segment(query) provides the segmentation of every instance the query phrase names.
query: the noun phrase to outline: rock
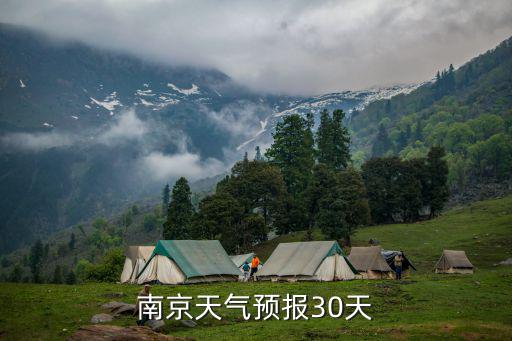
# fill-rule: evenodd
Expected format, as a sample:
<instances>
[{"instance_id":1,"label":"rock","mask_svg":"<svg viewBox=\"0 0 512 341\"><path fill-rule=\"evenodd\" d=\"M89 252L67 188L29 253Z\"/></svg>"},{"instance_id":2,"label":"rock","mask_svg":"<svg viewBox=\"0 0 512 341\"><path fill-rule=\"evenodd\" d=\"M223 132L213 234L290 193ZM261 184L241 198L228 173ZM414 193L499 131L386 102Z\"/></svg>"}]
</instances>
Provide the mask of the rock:
<instances>
[{"instance_id":1,"label":"rock","mask_svg":"<svg viewBox=\"0 0 512 341\"><path fill-rule=\"evenodd\" d=\"M152 329L154 331L160 331L165 325L165 324L164 320L148 320L146 323L146 325Z\"/></svg>"},{"instance_id":2,"label":"rock","mask_svg":"<svg viewBox=\"0 0 512 341\"><path fill-rule=\"evenodd\" d=\"M380 241L374 238L371 238L368 243L371 245L380 245Z\"/></svg>"},{"instance_id":3,"label":"rock","mask_svg":"<svg viewBox=\"0 0 512 341\"><path fill-rule=\"evenodd\" d=\"M187 327L193 328L197 326L197 323L195 321L191 320L180 320L181 324Z\"/></svg>"},{"instance_id":4,"label":"rock","mask_svg":"<svg viewBox=\"0 0 512 341\"><path fill-rule=\"evenodd\" d=\"M112 301L107 303L106 303L101 306L103 309L107 309L111 310L116 309L124 305L126 305L126 303L122 302Z\"/></svg>"},{"instance_id":5,"label":"rock","mask_svg":"<svg viewBox=\"0 0 512 341\"><path fill-rule=\"evenodd\" d=\"M512 258L509 258L505 260L498 263L498 265L512 265Z\"/></svg>"},{"instance_id":6,"label":"rock","mask_svg":"<svg viewBox=\"0 0 512 341\"><path fill-rule=\"evenodd\" d=\"M97 324L98 323L109 322L113 320L113 316L108 314L102 313L101 314L97 314L91 317L91 323Z\"/></svg>"},{"instance_id":7,"label":"rock","mask_svg":"<svg viewBox=\"0 0 512 341\"><path fill-rule=\"evenodd\" d=\"M135 304L125 304L121 306L113 309L112 308L112 313L116 314L114 315L127 314L133 314L135 310L136 306Z\"/></svg>"},{"instance_id":8,"label":"rock","mask_svg":"<svg viewBox=\"0 0 512 341\"><path fill-rule=\"evenodd\" d=\"M129 327L124 327L108 325L90 325L82 327L73 334L68 340L73 341L107 341L130 340L153 341L183 341L188 339L182 338L165 335L157 333L146 327L133 326Z\"/></svg>"}]
</instances>

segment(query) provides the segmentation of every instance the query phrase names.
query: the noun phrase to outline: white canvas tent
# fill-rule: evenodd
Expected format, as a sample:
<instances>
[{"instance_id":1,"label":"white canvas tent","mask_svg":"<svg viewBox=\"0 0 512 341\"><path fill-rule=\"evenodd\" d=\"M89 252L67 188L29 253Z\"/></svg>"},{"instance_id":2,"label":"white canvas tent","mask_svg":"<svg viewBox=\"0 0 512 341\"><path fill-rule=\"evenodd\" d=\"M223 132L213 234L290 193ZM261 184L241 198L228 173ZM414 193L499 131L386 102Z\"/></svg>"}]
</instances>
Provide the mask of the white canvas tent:
<instances>
[{"instance_id":1,"label":"white canvas tent","mask_svg":"<svg viewBox=\"0 0 512 341\"><path fill-rule=\"evenodd\" d=\"M240 270L235 266L218 240L162 240L157 243L151 256L145 267L139 274L137 278L137 283L140 284L152 282L157 282L163 284L183 284L204 282L225 281L236 281L240 274Z\"/></svg>"},{"instance_id":2,"label":"white canvas tent","mask_svg":"<svg viewBox=\"0 0 512 341\"><path fill-rule=\"evenodd\" d=\"M235 265L239 268L241 268L245 261L246 261L250 264L255 254L256 253L246 253L248 254L234 255L230 256L231 259Z\"/></svg>"},{"instance_id":3,"label":"white canvas tent","mask_svg":"<svg viewBox=\"0 0 512 341\"><path fill-rule=\"evenodd\" d=\"M442 256L436 264L435 273L449 273L470 274L474 274L474 267L467 257L465 251L449 250L443 250Z\"/></svg>"},{"instance_id":4,"label":"white canvas tent","mask_svg":"<svg viewBox=\"0 0 512 341\"><path fill-rule=\"evenodd\" d=\"M153 252L154 246L129 246L125 253L126 257L120 281L123 283L135 283L136 278L138 274L143 268Z\"/></svg>"},{"instance_id":5,"label":"white canvas tent","mask_svg":"<svg viewBox=\"0 0 512 341\"><path fill-rule=\"evenodd\" d=\"M349 280L354 279L357 272L347 259L337 241L314 241L311 242L280 243L258 273L258 279L276 281L280 280L293 281L299 281L303 280L314 281L322 281Z\"/></svg>"},{"instance_id":6,"label":"white canvas tent","mask_svg":"<svg viewBox=\"0 0 512 341\"><path fill-rule=\"evenodd\" d=\"M363 279L376 279L393 278L394 273L386 261L386 260L382 254L382 250L380 246L371 246L369 247L352 247L350 254L348 258L353 265L360 273Z\"/></svg>"}]
</instances>

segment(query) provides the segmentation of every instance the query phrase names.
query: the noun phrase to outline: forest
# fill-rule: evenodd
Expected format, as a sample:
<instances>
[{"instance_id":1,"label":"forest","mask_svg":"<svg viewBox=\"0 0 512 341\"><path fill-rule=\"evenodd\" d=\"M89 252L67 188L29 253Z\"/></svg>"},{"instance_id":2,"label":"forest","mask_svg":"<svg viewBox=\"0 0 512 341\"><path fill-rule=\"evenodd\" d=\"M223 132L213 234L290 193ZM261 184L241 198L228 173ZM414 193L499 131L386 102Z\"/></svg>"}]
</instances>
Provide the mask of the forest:
<instances>
[{"instance_id":1,"label":"forest","mask_svg":"<svg viewBox=\"0 0 512 341\"><path fill-rule=\"evenodd\" d=\"M508 183L512 176L512 39L509 38L493 49L473 59L456 70L451 64L447 69L437 73L434 79L408 95L399 95L390 99L372 103L362 111L353 113L349 126L353 134L356 152L353 158L357 164L362 164L369 157L397 155L406 160L426 156L432 146L441 146L445 148L449 171L449 183L452 194L463 193L479 184L490 183Z\"/></svg>"}]
</instances>

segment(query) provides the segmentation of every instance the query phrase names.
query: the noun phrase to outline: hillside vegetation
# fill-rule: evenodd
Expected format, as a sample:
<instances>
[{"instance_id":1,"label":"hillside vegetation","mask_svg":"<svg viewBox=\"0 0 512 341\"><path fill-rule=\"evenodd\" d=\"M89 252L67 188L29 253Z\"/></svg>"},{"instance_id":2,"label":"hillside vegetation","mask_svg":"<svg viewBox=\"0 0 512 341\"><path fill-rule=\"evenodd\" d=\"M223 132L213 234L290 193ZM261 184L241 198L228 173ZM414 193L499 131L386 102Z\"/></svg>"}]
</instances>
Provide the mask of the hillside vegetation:
<instances>
[{"instance_id":1,"label":"hillside vegetation","mask_svg":"<svg viewBox=\"0 0 512 341\"><path fill-rule=\"evenodd\" d=\"M353 113L350 123L356 152L356 160L361 161L368 157L397 154L406 159L426 155L430 146L441 145L447 150L450 169L450 179L453 192L461 193L478 184L489 182L501 182L511 180L512 173L512 37L493 49L477 57L455 70L452 65L437 75L433 82L429 82L407 95L399 95L387 100L373 102L362 111Z\"/></svg>"},{"instance_id":2,"label":"hillside vegetation","mask_svg":"<svg viewBox=\"0 0 512 341\"><path fill-rule=\"evenodd\" d=\"M224 283L178 286L154 286L153 294L166 296L178 293L195 297L202 294L219 295L225 298L230 293L237 295L278 294L284 297L285 293L345 297L352 294L369 294L372 305L367 311L373 318L372 322L359 317L351 321L327 317L305 321L242 321L238 310L220 308L216 310L223 318L220 322L210 317L199 321L196 328L190 329L175 321L167 321L166 332L173 335L193 337L199 340L210 339L260 340L270 338L277 340L319 340L352 338L367 339L447 338L452 339L506 339L512 336L512 318L510 288L512 284L512 268L504 266L493 266L495 262L512 257L512 197L476 203L468 207L453 209L435 220L414 224L372 226L359 230L354 238L354 245L365 245L370 237L379 239L385 248L403 248L420 270L402 282L358 280L348 282L250 283ZM134 302L140 287L133 285L87 283L83 285L0 284L0 299L3 303L0 307L0 334L3 339L66 339L74 330L87 323L93 314L101 312L100 304L113 300L109 295L116 292L123 292L125 296L116 300ZM477 268L474 275L437 275L430 271L443 248L464 249ZM262 244L255 249L265 259L278 242L302 240L304 234L293 233ZM125 316L114 320L113 324L126 326L135 324L134 318ZM196 317L201 311L194 306L190 312ZM316 230L313 235L316 240L322 238Z\"/></svg>"},{"instance_id":3,"label":"hillside vegetation","mask_svg":"<svg viewBox=\"0 0 512 341\"><path fill-rule=\"evenodd\" d=\"M512 195L504 198L477 202L465 207L459 207L448 211L437 219L409 224L396 224L369 226L358 229L352 239L352 246L367 246L370 239L378 239L382 247L389 250L403 250L420 272L431 272L443 249L463 249L476 267L490 267L494 264L512 256ZM305 240L305 232L301 231L278 237L257 246L255 250L263 260L267 259L278 244L284 242L296 242ZM318 229L313 235L313 240L322 240L326 239ZM345 252L350 252L348 247Z\"/></svg>"}]
</instances>

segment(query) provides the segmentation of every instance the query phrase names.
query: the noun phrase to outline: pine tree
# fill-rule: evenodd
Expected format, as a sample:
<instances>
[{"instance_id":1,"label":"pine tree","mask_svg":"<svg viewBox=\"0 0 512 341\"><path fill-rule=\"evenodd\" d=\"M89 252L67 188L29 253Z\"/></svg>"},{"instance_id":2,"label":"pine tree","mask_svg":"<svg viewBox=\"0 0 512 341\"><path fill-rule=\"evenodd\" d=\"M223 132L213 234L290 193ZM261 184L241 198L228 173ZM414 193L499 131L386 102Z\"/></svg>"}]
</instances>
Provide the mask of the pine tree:
<instances>
[{"instance_id":1,"label":"pine tree","mask_svg":"<svg viewBox=\"0 0 512 341\"><path fill-rule=\"evenodd\" d=\"M73 270L70 270L67 274L65 279L65 283L69 285L76 284L76 276Z\"/></svg>"},{"instance_id":2,"label":"pine tree","mask_svg":"<svg viewBox=\"0 0 512 341\"><path fill-rule=\"evenodd\" d=\"M445 79L446 85L446 91L449 93L454 91L455 89L455 77L453 64L450 64L447 72L446 73L446 81Z\"/></svg>"},{"instance_id":3,"label":"pine tree","mask_svg":"<svg viewBox=\"0 0 512 341\"><path fill-rule=\"evenodd\" d=\"M75 234L72 232L70 236L70 239L68 243L68 246L70 250L74 250L75 249L76 239Z\"/></svg>"},{"instance_id":4,"label":"pine tree","mask_svg":"<svg viewBox=\"0 0 512 341\"><path fill-rule=\"evenodd\" d=\"M29 258L29 263L32 275L32 279L34 283L42 283L41 272L41 268L42 266L44 253L42 240L38 239L32 247L30 251Z\"/></svg>"},{"instance_id":5,"label":"pine tree","mask_svg":"<svg viewBox=\"0 0 512 341\"><path fill-rule=\"evenodd\" d=\"M336 110L333 112L332 125L332 138L333 150L332 165L333 169L337 170L341 170L346 169L351 160L350 149L350 135L347 128L345 127L343 122L345 115L342 110Z\"/></svg>"},{"instance_id":6,"label":"pine tree","mask_svg":"<svg viewBox=\"0 0 512 341\"><path fill-rule=\"evenodd\" d=\"M427 184L427 200L430 205L431 211L431 216L434 217L440 213L449 197L448 176L448 165L446 160L443 159L446 153L443 147L432 147L427 155L426 164L426 169L428 181Z\"/></svg>"},{"instance_id":7,"label":"pine tree","mask_svg":"<svg viewBox=\"0 0 512 341\"><path fill-rule=\"evenodd\" d=\"M187 180L183 176L177 180L172 190L171 200L169 206L167 220L164 224L164 233L163 235L164 239L187 239L189 234L190 226L193 213L193 207L191 201L191 191Z\"/></svg>"},{"instance_id":8,"label":"pine tree","mask_svg":"<svg viewBox=\"0 0 512 341\"><path fill-rule=\"evenodd\" d=\"M306 188L311 175L311 170L315 162L314 155L314 147L313 134L311 130L311 120L302 118L300 115L294 114L285 117L282 122L277 123L275 134L273 134L274 142L271 147L267 150L266 155L270 163L277 166L282 172L289 193L293 195L300 193Z\"/></svg>"},{"instance_id":9,"label":"pine tree","mask_svg":"<svg viewBox=\"0 0 512 341\"><path fill-rule=\"evenodd\" d=\"M386 100L385 108L385 112L388 117L391 114L392 110L391 104L391 100L387 99L389 100Z\"/></svg>"},{"instance_id":10,"label":"pine tree","mask_svg":"<svg viewBox=\"0 0 512 341\"><path fill-rule=\"evenodd\" d=\"M416 124L415 132L414 137L415 141L422 141L423 139L422 129L422 125L421 120L418 120Z\"/></svg>"},{"instance_id":11,"label":"pine tree","mask_svg":"<svg viewBox=\"0 0 512 341\"><path fill-rule=\"evenodd\" d=\"M169 184L166 184L162 191L162 210L165 212L167 212L169 206L170 196L170 189Z\"/></svg>"},{"instance_id":12,"label":"pine tree","mask_svg":"<svg viewBox=\"0 0 512 341\"><path fill-rule=\"evenodd\" d=\"M254 160L257 161L262 161L264 160L261 154L261 151L259 146L256 146L255 150L256 152Z\"/></svg>"},{"instance_id":13,"label":"pine tree","mask_svg":"<svg viewBox=\"0 0 512 341\"><path fill-rule=\"evenodd\" d=\"M333 153L332 132L332 128L331 119L327 111L328 110L323 110L320 116L320 123L316 135L316 141L318 153L318 162L326 165L330 165Z\"/></svg>"},{"instance_id":14,"label":"pine tree","mask_svg":"<svg viewBox=\"0 0 512 341\"><path fill-rule=\"evenodd\" d=\"M60 265L56 265L53 276L52 281L53 284L59 284L63 283L62 270L62 269Z\"/></svg>"},{"instance_id":15,"label":"pine tree","mask_svg":"<svg viewBox=\"0 0 512 341\"><path fill-rule=\"evenodd\" d=\"M18 264L16 264L13 268L8 278L9 282L17 283L22 281L23 274L23 270L21 266Z\"/></svg>"},{"instance_id":16,"label":"pine tree","mask_svg":"<svg viewBox=\"0 0 512 341\"><path fill-rule=\"evenodd\" d=\"M372 147L372 157L380 157L384 155L391 149L392 145L392 144L388 136L386 129L383 124L380 124L378 133Z\"/></svg>"}]
</instances>

